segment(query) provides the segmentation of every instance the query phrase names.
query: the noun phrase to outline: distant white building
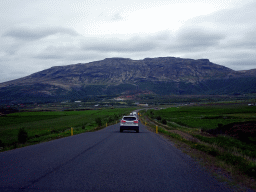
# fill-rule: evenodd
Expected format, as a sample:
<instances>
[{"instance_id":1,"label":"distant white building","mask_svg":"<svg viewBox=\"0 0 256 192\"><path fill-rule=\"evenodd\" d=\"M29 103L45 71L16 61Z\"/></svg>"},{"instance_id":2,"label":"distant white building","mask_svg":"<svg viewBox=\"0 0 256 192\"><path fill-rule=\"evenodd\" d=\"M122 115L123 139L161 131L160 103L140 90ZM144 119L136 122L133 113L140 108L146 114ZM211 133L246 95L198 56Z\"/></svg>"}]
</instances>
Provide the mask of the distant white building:
<instances>
[{"instance_id":1,"label":"distant white building","mask_svg":"<svg viewBox=\"0 0 256 192\"><path fill-rule=\"evenodd\" d=\"M81 103L81 101L75 101L75 103Z\"/></svg>"},{"instance_id":2,"label":"distant white building","mask_svg":"<svg viewBox=\"0 0 256 192\"><path fill-rule=\"evenodd\" d=\"M150 106L147 104L139 104L138 106L146 107Z\"/></svg>"}]
</instances>

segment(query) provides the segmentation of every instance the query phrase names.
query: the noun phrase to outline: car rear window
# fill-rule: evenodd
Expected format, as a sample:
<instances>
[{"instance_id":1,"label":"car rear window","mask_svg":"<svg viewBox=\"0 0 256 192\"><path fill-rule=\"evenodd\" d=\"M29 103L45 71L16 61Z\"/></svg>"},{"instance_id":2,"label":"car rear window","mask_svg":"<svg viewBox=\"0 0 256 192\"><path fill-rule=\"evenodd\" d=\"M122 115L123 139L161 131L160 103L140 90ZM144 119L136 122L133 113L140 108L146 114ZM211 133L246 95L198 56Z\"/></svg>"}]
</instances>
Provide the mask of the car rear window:
<instances>
[{"instance_id":1,"label":"car rear window","mask_svg":"<svg viewBox=\"0 0 256 192\"><path fill-rule=\"evenodd\" d=\"M128 121L132 121L136 120L136 117L124 117L123 119Z\"/></svg>"}]
</instances>

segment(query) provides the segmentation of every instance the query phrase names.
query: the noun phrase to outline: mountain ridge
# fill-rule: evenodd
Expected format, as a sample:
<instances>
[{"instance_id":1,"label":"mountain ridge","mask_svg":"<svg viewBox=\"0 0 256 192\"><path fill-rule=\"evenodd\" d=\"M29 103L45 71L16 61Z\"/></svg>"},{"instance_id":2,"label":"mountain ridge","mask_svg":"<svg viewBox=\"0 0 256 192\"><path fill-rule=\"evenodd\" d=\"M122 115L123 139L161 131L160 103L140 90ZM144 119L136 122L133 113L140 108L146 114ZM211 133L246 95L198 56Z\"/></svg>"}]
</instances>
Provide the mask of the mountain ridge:
<instances>
[{"instance_id":1,"label":"mountain ridge","mask_svg":"<svg viewBox=\"0 0 256 192\"><path fill-rule=\"evenodd\" d=\"M206 59L197 59L199 60L170 57L159 57L157 58L146 58L142 60L134 60L127 58L107 58L103 60L86 63L81 63L64 66L56 66L30 75L22 78L6 82L0 83L0 98L2 101L11 100L20 100L17 94L23 97L44 98L48 97L59 98L73 97L71 92L76 93L78 99L90 95L123 94L128 91L137 90L148 90L156 94L216 94L225 94L237 92L238 94L256 92L255 82L256 78L256 69L239 71L235 71L222 65L215 64ZM230 93L228 86L230 87L231 83L233 88ZM239 85L233 86L232 81ZM8 94L11 99L6 98Z\"/></svg>"}]
</instances>

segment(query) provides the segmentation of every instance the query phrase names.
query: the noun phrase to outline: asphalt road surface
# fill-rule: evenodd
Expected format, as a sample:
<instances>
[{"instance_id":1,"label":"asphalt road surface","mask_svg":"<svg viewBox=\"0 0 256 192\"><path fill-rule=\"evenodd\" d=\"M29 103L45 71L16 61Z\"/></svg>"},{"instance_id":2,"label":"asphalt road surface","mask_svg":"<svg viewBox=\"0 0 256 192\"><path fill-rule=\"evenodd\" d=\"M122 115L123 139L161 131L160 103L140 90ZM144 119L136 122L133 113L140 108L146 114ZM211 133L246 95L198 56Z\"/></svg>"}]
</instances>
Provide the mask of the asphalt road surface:
<instances>
[{"instance_id":1,"label":"asphalt road surface","mask_svg":"<svg viewBox=\"0 0 256 192\"><path fill-rule=\"evenodd\" d=\"M59 191L63 192L78 191L156 191L162 192L167 191L173 192L178 191L205 191L209 192L216 191L231 191L225 183L219 182L215 179L197 163L191 158L174 147L171 142L158 135L147 130L144 126L140 124L140 133L129 131L119 132L119 124L108 127L99 131L86 133L56 140L22 148L0 153L0 192L8 191L12 192L19 191Z\"/></svg>"}]
</instances>

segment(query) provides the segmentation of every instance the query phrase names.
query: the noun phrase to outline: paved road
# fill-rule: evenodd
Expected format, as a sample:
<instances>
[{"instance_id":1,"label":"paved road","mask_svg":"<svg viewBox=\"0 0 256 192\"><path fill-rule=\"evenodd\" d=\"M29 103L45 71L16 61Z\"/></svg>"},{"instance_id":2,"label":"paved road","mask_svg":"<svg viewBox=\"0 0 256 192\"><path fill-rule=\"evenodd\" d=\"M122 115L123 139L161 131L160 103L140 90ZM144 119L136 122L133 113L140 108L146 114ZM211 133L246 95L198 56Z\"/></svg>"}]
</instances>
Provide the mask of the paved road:
<instances>
[{"instance_id":1,"label":"paved road","mask_svg":"<svg viewBox=\"0 0 256 192\"><path fill-rule=\"evenodd\" d=\"M230 191L224 184L217 181L205 171L192 159L174 147L172 143L166 140L160 136L145 129L144 125L140 125L140 133L136 133L132 131L125 131L120 134L118 125L113 125L99 131L95 132L86 133L39 144L10 151L0 153L0 191L61 191L61 192L80 191L158 191L162 192L167 191L205 191L209 192L216 191Z\"/></svg>"}]
</instances>

